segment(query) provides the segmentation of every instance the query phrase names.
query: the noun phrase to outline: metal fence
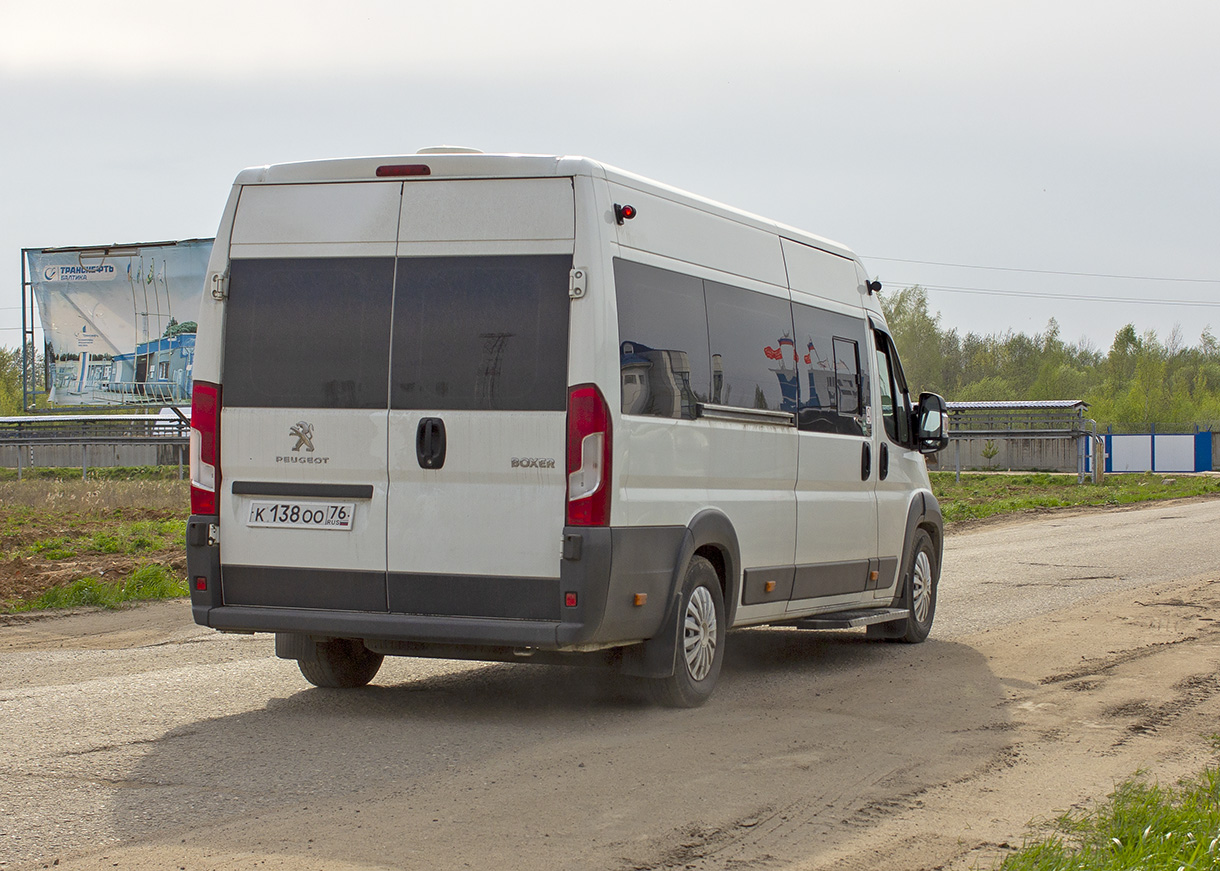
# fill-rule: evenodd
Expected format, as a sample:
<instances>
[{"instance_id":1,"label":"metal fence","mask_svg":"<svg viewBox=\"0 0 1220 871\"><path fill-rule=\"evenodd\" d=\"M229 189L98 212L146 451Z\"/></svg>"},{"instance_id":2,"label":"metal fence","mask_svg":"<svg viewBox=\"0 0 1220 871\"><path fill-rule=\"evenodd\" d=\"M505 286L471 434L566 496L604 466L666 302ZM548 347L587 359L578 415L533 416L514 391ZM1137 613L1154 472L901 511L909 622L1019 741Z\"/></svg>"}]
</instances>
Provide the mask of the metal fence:
<instances>
[{"instance_id":1,"label":"metal fence","mask_svg":"<svg viewBox=\"0 0 1220 871\"><path fill-rule=\"evenodd\" d=\"M960 477L962 467L1060 471L1074 471L1082 483L1094 470L1094 454L1098 445L1097 424L1086 416L1087 404L1079 400L1052 400L1047 401L973 402L948 402L952 458L946 458Z\"/></svg>"},{"instance_id":2,"label":"metal fence","mask_svg":"<svg viewBox=\"0 0 1220 871\"><path fill-rule=\"evenodd\" d=\"M19 417L0 418L0 466L17 469L19 479L26 468L81 465L83 477L91 466L178 465L181 476L189 443L189 422L184 418L155 415L117 415L101 416L28 415Z\"/></svg>"}]
</instances>

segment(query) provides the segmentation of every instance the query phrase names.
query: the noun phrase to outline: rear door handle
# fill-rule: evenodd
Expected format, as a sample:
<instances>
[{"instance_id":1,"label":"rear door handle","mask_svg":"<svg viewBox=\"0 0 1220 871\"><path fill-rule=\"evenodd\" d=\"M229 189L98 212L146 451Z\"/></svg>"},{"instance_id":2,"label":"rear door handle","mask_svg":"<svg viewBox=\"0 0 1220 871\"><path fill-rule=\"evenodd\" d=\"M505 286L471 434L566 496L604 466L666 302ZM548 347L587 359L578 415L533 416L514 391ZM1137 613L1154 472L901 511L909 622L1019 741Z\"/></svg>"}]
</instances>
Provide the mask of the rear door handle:
<instances>
[{"instance_id":1,"label":"rear door handle","mask_svg":"<svg viewBox=\"0 0 1220 871\"><path fill-rule=\"evenodd\" d=\"M889 467L889 452L887 444L883 442L880 446L879 453L879 479L883 480L887 479Z\"/></svg>"},{"instance_id":2,"label":"rear door handle","mask_svg":"<svg viewBox=\"0 0 1220 871\"><path fill-rule=\"evenodd\" d=\"M417 458L421 468L432 470L440 469L444 464L446 453L446 435L443 419L426 417L421 419L417 429Z\"/></svg>"}]
</instances>

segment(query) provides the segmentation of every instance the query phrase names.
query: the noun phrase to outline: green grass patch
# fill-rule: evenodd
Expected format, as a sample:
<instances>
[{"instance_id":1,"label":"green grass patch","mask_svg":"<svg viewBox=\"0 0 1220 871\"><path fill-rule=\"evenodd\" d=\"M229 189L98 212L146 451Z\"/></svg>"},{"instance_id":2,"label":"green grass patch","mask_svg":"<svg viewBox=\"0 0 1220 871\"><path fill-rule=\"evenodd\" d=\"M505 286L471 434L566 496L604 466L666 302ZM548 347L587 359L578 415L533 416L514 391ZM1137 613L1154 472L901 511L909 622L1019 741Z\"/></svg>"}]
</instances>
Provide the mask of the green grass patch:
<instances>
[{"instance_id":1,"label":"green grass patch","mask_svg":"<svg viewBox=\"0 0 1220 871\"><path fill-rule=\"evenodd\" d=\"M1044 473L1010 474L963 473L957 483L952 472L932 472L932 487L947 522L982 518L1034 509L1081 506L1109 506L1155 500L1220 494L1220 477L1188 475L1140 474L1107 475L1101 484L1078 484L1076 475Z\"/></svg>"},{"instance_id":2,"label":"green grass patch","mask_svg":"<svg viewBox=\"0 0 1220 871\"><path fill-rule=\"evenodd\" d=\"M1220 768L1212 766L1173 787L1163 787L1138 776L1120 785L1102 804L1091 810L1066 814L1044 827L1043 836L1025 843L1019 851L1007 857L999 867L1000 871L1116 871L1140 868L1149 871L1220 871Z\"/></svg>"},{"instance_id":3,"label":"green grass patch","mask_svg":"<svg viewBox=\"0 0 1220 871\"><path fill-rule=\"evenodd\" d=\"M40 539L22 548L7 552L0 548L0 557L7 558L17 555L30 555L49 560L60 560L95 554L139 555L184 547L186 519L121 521L101 521L107 526L100 530L87 528L99 524L98 518L67 517L65 523L71 530L74 519L81 528L80 534L56 535ZM21 526L20 522L6 525L5 533L16 537Z\"/></svg>"},{"instance_id":4,"label":"green grass patch","mask_svg":"<svg viewBox=\"0 0 1220 871\"><path fill-rule=\"evenodd\" d=\"M177 465L167 466L106 467L90 467L87 471L87 477L83 477L81 467L26 467L21 472L20 480L41 481L61 481L65 482L86 480L93 481L164 481L179 480L179 470ZM0 468L0 481L18 481L18 473L16 468ZM183 477L187 476L187 469L185 461L182 468Z\"/></svg>"},{"instance_id":5,"label":"green grass patch","mask_svg":"<svg viewBox=\"0 0 1220 871\"><path fill-rule=\"evenodd\" d=\"M12 603L4 609L9 613L14 613L38 610L90 606L118 608L129 602L182 597L188 594L187 583L176 578L163 565L147 564L135 570L125 581L106 581L90 576L81 578L67 585L49 589L34 599Z\"/></svg>"}]
</instances>

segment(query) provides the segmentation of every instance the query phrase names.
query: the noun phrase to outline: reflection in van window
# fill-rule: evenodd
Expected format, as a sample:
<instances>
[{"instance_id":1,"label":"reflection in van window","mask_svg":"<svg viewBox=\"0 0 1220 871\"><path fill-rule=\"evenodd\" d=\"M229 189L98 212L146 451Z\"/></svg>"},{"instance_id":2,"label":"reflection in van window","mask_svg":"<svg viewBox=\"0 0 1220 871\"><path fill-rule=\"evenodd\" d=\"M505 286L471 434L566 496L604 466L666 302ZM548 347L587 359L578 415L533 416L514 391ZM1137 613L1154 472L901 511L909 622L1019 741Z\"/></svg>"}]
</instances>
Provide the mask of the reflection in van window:
<instances>
[{"instance_id":1,"label":"reflection in van window","mask_svg":"<svg viewBox=\"0 0 1220 871\"><path fill-rule=\"evenodd\" d=\"M622 413L691 419L695 418L697 402L708 400L710 382L707 324L702 281L694 277L615 258L614 265L619 330L622 403Z\"/></svg>"},{"instance_id":2,"label":"reflection in van window","mask_svg":"<svg viewBox=\"0 0 1220 871\"><path fill-rule=\"evenodd\" d=\"M224 401L227 406L294 408L385 408L388 370L389 330L394 264L391 258L237 259L231 261L224 348Z\"/></svg>"},{"instance_id":3,"label":"reflection in van window","mask_svg":"<svg viewBox=\"0 0 1220 871\"><path fill-rule=\"evenodd\" d=\"M788 300L705 280L709 341L712 354L713 384L711 403L746 408L797 412L799 400L799 385L790 304Z\"/></svg>"},{"instance_id":4,"label":"reflection in van window","mask_svg":"<svg viewBox=\"0 0 1220 871\"><path fill-rule=\"evenodd\" d=\"M565 410L567 401L567 376L570 255L504 256L400 258L397 263L391 372L391 407L397 409L452 410Z\"/></svg>"},{"instance_id":5,"label":"reflection in van window","mask_svg":"<svg viewBox=\"0 0 1220 871\"><path fill-rule=\"evenodd\" d=\"M863 323L857 318L798 303L792 306L802 374L798 426L801 430L867 436L871 435L869 376L867 357L861 355L859 349L865 338Z\"/></svg>"}]
</instances>

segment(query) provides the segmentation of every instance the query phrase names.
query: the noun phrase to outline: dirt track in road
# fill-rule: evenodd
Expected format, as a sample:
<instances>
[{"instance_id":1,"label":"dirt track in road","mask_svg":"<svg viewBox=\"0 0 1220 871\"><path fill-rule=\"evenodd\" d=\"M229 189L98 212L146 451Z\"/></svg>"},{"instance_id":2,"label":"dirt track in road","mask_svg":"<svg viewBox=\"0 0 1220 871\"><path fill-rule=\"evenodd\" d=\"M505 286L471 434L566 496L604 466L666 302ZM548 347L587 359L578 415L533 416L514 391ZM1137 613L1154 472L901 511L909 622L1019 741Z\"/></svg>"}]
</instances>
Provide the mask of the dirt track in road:
<instances>
[{"instance_id":1,"label":"dirt track in road","mask_svg":"<svg viewBox=\"0 0 1220 871\"><path fill-rule=\"evenodd\" d=\"M1169 781L1216 758L1207 737L1220 727L1220 501L1103 514L1059 515L975 529L950 539L940 615L932 640L917 646L866 643L861 634L762 629L730 634L723 682L711 704L691 712L649 708L630 687L596 671L388 660L374 687L356 693L309 690L291 663L274 660L268 637L220 636L192 625L182 602L112 614L87 614L0 627L0 725L7 749L0 767L0 858L11 869L60 861L59 868L264 868L913 869L986 867L1020 841L1027 823L1101 795L1138 768Z\"/></svg>"}]
</instances>

